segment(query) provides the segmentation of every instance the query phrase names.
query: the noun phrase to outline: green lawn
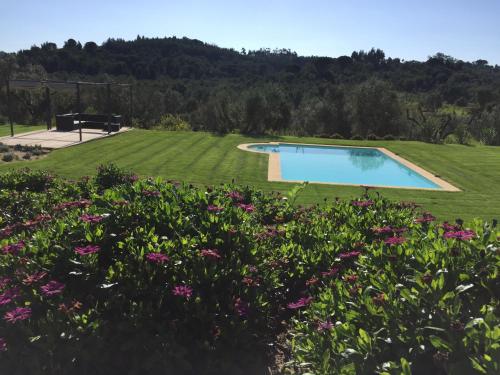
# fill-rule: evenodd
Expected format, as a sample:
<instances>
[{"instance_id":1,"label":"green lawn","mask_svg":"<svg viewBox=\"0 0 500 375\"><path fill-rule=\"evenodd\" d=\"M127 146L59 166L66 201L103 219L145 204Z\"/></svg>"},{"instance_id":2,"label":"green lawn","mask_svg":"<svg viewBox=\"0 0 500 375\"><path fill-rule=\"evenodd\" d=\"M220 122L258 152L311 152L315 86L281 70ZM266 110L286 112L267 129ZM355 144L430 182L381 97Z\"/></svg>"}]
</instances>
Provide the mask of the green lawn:
<instances>
[{"instance_id":1,"label":"green lawn","mask_svg":"<svg viewBox=\"0 0 500 375\"><path fill-rule=\"evenodd\" d=\"M46 129L46 125L20 125L16 124L15 126L14 124L14 134L16 135L22 133L29 132L37 130L41 130ZM6 136L10 136L11 134L10 125L6 124L0 124L0 137Z\"/></svg>"},{"instance_id":2,"label":"green lawn","mask_svg":"<svg viewBox=\"0 0 500 375\"><path fill-rule=\"evenodd\" d=\"M288 183L267 183L267 155L242 151L236 148L237 144L274 140L294 142L373 146L385 147L448 181L463 190L462 192L443 192L397 189L378 189L384 196L396 200L415 201L442 219L453 219L460 217L468 220L474 217L489 219L500 217L500 147L448 145L435 145L416 142L388 141L359 141L288 137L268 137L254 138L238 135L219 136L205 133L134 130L127 133L65 149L55 151L42 160L29 162L18 162L0 165L0 172L17 167L26 167L47 169L59 175L72 178L94 174L98 164L112 161L143 176L158 176L200 184L215 184L234 180L241 184L250 184L266 190L287 191L292 185ZM335 197L347 198L358 196L362 190L357 187L350 187L310 184L301 194L298 202L304 204L321 203L324 198L331 199Z\"/></svg>"}]
</instances>

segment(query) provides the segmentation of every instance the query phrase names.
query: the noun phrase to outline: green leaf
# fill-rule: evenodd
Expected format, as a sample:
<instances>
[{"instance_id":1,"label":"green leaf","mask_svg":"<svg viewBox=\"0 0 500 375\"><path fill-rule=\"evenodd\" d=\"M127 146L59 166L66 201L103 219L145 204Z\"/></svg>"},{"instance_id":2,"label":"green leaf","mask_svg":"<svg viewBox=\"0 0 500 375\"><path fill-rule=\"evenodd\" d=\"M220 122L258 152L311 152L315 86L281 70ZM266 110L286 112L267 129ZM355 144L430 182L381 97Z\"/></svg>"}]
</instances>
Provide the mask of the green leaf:
<instances>
[{"instance_id":1,"label":"green leaf","mask_svg":"<svg viewBox=\"0 0 500 375\"><path fill-rule=\"evenodd\" d=\"M409 363L406 358L402 357L400 359L402 370L404 375L411 375L411 369Z\"/></svg>"},{"instance_id":2,"label":"green leaf","mask_svg":"<svg viewBox=\"0 0 500 375\"><path fill-rule=\"evenodd\" d=\"M429 336L429 338L432 345L437 349L445 349L448 351L452 351L452 349L449 343L446 342L446 341L439 337L434 335Z\"/></svg>"}]
</instances>

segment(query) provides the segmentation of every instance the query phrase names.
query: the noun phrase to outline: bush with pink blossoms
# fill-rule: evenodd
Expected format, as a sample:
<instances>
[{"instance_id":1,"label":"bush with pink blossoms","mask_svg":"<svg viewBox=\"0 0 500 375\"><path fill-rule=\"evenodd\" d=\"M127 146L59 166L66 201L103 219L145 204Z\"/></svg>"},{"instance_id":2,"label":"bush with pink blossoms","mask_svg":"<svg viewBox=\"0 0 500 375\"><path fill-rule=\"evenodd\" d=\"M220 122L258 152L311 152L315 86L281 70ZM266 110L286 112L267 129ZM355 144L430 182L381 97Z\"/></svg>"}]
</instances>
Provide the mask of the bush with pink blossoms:
<instances>
[{"instance_id":1,"label":"bush with pink blossoms","mask_svg":"<svg viewBox=\"0 0 500 375\"><path fill-rule=\"evenodd\" d=\"M9 173L0 195L0 373L79 374L107 374L112 366L114 373L238 374L267 372L297 374L365 373L398 374L410 369L414 374L441 373L498 373L499 339L498 296L499 232L494 223L439 224L431 214L417 212L415 205L393 203L365 191L361 199L347 202L336 200L321 206L300 208L274 194L266 194L248 187L227 185L204 189L152 179L138 180L117 167L101 167L96 178L70 182L39 172Z\"/></svg>"}]
</instances>

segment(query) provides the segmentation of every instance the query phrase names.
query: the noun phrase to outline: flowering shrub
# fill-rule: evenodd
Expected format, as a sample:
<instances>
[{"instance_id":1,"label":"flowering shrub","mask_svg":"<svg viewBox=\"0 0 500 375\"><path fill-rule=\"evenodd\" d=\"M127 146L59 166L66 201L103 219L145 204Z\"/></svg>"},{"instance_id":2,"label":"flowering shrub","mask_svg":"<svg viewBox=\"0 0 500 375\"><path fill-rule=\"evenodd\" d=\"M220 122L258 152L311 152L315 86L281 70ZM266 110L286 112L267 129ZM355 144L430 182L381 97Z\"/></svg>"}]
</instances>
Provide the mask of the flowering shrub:
<instances>
[{"instance_id":1,"label":"flowering shrub","mask_svg":"<svg viewBox=\"0 0 500 375\"><path fill-rule=\"evenodd\" d=\"M113 175L132 176L124 172L102 173L100 177L71 182L53 178L42 190L39 184L7 185L0 192L0 373L86 373L105 374L111 365L116 373L262 373L270 365L275 372L328 374L333 373L452 373L497 372L500 340L498 292L499 233L494 225L475 221L470 228L462 224L437 224L431 214L415 212L415 205L393 203L366 192L362 199L319 207L300 208L277 194L265 194L247 187L225 186L204 190L154 179L100 178ZM16 177L14 172L6 178L18 182L35 172L23 171ZM285 358L279 358L277 347L285 348Z\"/></svg>"}]
</instances>

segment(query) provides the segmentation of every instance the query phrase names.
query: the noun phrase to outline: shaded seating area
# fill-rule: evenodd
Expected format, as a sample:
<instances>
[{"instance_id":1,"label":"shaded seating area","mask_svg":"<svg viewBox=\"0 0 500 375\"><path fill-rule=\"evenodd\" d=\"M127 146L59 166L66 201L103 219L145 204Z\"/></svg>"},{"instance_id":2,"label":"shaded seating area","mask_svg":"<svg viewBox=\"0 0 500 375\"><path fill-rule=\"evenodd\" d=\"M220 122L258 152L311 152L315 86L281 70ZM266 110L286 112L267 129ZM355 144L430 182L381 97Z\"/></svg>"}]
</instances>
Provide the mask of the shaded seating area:
<instances>
[{"instance_id":1,"label":"shaded seating area","mask_svg":"<svg viewBox=\"0 0 500 375\"><path fill-rule=\"evenodd\" d=\"M79 142L83 142L83 136L82 129L97 129L108 133L121 131L123 120L121 115L112 114L111 97L111 86L129 88L129 98L128 123L131 123L133 108L132 110L133 96L132 85L125 83L97 82L67 81L43 80L19 79L8 79L6 87L8 116L11 133L11 137L14 137L14 129L11 108L11 89L44 89L45 93L45 98L47 129L47 134L51 134L53 114L51 100L51 90L75 90L76 97L75 106L75 113L56 115L56 132L69 132L78 131ZM82 86L97 87L105 87L106 91L106 102L105 107L106 114L90 114L82 113L81 96L80 90Z\"/></svg>"},{"instance_id":2,"label":"shaded seating area","mask_svg":"<svg viewBox=\"0 0 500 375\"><path fill-rule=\"evenodd\" d=\"M56 127L57 131L69 131L78 130L80 127L88 129L97 129L110 132L118 132L122 126L122 115L110 115L108 120L108 115L98 114L72 113L66 114L56 115Z\"/></svg>"}]
</instances>

